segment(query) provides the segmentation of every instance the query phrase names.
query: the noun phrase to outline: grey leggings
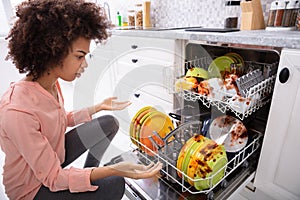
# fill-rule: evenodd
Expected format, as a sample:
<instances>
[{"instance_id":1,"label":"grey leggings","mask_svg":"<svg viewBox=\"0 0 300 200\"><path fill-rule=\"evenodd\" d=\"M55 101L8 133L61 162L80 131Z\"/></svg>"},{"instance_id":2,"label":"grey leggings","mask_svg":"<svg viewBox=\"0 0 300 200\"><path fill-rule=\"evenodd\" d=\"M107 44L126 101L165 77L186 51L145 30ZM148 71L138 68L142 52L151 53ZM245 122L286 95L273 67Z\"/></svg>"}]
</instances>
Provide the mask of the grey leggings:
<instances>
[{"instance_id":1,"label":"grey leggings","mask_svg":"<svg viewBox=\"0 0 300 200\"><path fill-rule=\"evenodd\" d=\"M95 167L99 166L100 161L107 148L119 129L119 125L117 120L113 116L105 115L83 124L65 134L65 161L62 165L63 168L70 164L87 150L89 150L84 166L85 167ZM42 186L36 195L34 200L44 199L42 200L85 200L83 199L92 200L96 199L99 200L117 200L122 198L125 188L125 178L113 176L114 177L103 178L91 183L100 187L97 190L92 192L72 193L68 190L56 192L51 192L46 186Z\"/></svg>"}]
</instances>

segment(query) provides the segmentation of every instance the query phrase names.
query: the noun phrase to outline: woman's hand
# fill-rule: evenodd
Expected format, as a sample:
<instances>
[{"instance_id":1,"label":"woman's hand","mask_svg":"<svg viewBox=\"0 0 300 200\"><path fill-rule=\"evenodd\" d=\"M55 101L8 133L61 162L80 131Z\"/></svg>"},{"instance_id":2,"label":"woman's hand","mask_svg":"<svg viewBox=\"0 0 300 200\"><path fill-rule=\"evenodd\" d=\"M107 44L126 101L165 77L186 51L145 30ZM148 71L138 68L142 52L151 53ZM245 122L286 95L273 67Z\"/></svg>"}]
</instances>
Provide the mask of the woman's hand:
<instances>
[{"instance_id":1,"label":"woman's hand","mask_svg":"<svg viewBox=\"0 0 300 200\"><path fill-rule=\"evenodd\" d=\"M131 103L130 101L126 101L120 102L115 100L117 100L117 97L111 97L104 100L100 103L95 105L88 108L89 110L90 115L92 115L102 110L122 110L130 105Z\"/></svg>"},{"instance_id":2,"label":"woman's hand","mask_svg":"<svg viewBox=\"0 0 300 200\"><path fill-rule=\"evenodd\" d=\"M91 181L94 181L98 179L110 176L118 176L130 178L135 179L141 179L153 177L153 176L158 175L159 172L162 167L162 163L155 163L157 164L152 163L148 165L138 164L127 162L121 162L116 164L108 166L103 167L99 167L92 170L91 175Z\"/></svg>"},{"instance_id":3,"label":"woman's hand","mask_svg":"<svg viewBox=\"0 0 300 200\"><path fill-rule=\"evenodd\" d=\"M101 109L102 110L122 110L131 104L132 103L128 101L124 101L122 102L116 101L117 97L111 97L104 100L104 101L99 104L99 106Z\"/></svg>"},{"instance_id":4,"label":"woman's hand","mask_svg":"<svg viewBox=\"0 0 300 200\"><path fill-rule=\"evenodd\" d=\"M152 163L148 165L138 164L126 162L121 162L116 164L108 166L114 170L115 170L116 175L130 178L135 179L149 178L154 176L157 175L162 167L162 164L158 162L157 164Z\"/></svg>"}]
</instances>

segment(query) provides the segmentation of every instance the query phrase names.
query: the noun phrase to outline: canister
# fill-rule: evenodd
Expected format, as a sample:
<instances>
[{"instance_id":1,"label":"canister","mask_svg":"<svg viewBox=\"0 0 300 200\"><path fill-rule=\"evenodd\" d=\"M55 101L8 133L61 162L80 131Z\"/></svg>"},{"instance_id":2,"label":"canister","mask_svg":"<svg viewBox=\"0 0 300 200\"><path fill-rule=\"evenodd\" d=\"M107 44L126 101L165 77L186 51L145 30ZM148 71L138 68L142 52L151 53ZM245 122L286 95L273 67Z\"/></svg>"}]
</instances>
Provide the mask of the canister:
<instances>
[{"instance_id":1,"label":"canister","mask_svg":"<svg viewBox=\"0 0 300 200\"><path fill-rule=\"evenodd\" d=\"M268 17L267 26L270 27L274 26L274 23L276 14L277 6L278 2L277 1L273 1L271 4L271 5Z\"/></svg>"},{"instance_id":2,"label":"canister","mask_svg":"<svg viewBox=\"0 0 300 200\"><path fill-rule=\"evenodd\" d=\"M297 5L298 1L289 1L285 2L287 3L284 14L282 24L283 27L295 26L296 21L296 17L293 17L293 14L296 10L297 12Z\"/></svg>"},{"instance_id":3,"label":"canister","mask_svg":"<svg viewBox=\"0 0 300 200\"><path fill-rule=\"evenodd\" d=\"M296 29L298 25L298 31L299 29L299 22L300 24L299 19L299 15L300 5L300 1L298 0L296 4L296 8L294 10L291 18L291 22L290 26L295 26L296 24Z\"/></svg>"},{"instance_id":4,"label":"canister","mask_svg":"<svg viewBox=\"0 0 300 200\"><path fill-rule=\"evenodd\" d=\"M144 2L143 5L143 27L146 28L147 28L151 27L151 21L150 10L151 2L148 0Z\"/></svg>"},{"instance_id":5,"label":"canister","mask_svg":"<svg viewBox=\"0 0 300 200\"><path fill-rule=\"evenodd\" d=\"M226 1L225 4L225 16L226 14L224 25L225 28L237 28L238 24L238 18L240 14L240 1Z\"/></svg>"},{"instance_id":6,"label":"canister","mask_svg":"<svg viewBox=\"0 0 300 200\"><path fill-rule=\"evenodd\" d=\"M135 10L129 10L127 11L128 15L127 13L128 19L128 24L129 28L134 28L135 26Z\"/></svg>"},{"instance_id":7,"label":"canister","mask_svg":"<svg viewBox=\"0 0 300 200\"><path fill-rule=\"evenodd\" d=\"M135 4L135 29L142 29L143 27L143 5L141 4Z\"/></svg>"},{"instance_id":8,"label":"canister","mask_svg":"<svg viewBox=\"0 0 300 200\"><path fill-rule=\"evenodd\" d=\"M275 27L279 27L282 26L282 23L285 10L286 4L286 2L284 1L277 1L277 6L276 13L274 21L274 25Z\"/></svg>"},{"instance_id":9,"label":"canister","mask_svg":"<svg viewBox=\"0 0 300 200\"><path fill-rule=\"evenodd\" d=\"M297 16L296 29L296 30L300 31L300 10L298 7L298 9L297 13L298 11Z\"/></svg>"}]
</instances>

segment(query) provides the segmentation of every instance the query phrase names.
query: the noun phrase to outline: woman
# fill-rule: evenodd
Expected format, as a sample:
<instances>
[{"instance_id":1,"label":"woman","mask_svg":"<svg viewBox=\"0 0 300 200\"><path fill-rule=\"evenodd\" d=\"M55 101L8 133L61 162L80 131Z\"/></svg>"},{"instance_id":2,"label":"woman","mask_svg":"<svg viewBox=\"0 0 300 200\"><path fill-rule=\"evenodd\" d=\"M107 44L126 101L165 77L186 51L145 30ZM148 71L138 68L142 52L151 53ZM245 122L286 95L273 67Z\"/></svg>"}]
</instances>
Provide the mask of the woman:
<instances>
[{"instance_id":1,"label":"woman","mask_svg":"<svg viewBox=\"0 0 300 200\"><path fill-rule=\"evenodd\" d=\"M107 30L110 26L102 9L93 4L79 0L33 0L20 4L17 9L17 19L8 36L9 44L9 51L8 56L13 62L20 73L26 73L26 77L22 80L12 84L0 101L0 145L6 156L3 171L3 181L7 196L12 199L121 199L124 193L124 177L135 178L146 178L156 175L162 167L160 163L148 166L123 162L118 164L98 168L102 155L117 132L119 127L117 120L113 117L107 115L91 120L93 114L102 110L120 110L126 108L131 102L117 102L115 96L93 106L77 111L66 113L63 107L63 99L58 82L58 78L68 81L72 81L82 73L87 66L85 57L89 52L90 43L92 39L99 43L108 37ZM89 152L83 169L64 168L87 150ZM66 126L79 126L65 134Z\"/></svg>"}]
</instances>

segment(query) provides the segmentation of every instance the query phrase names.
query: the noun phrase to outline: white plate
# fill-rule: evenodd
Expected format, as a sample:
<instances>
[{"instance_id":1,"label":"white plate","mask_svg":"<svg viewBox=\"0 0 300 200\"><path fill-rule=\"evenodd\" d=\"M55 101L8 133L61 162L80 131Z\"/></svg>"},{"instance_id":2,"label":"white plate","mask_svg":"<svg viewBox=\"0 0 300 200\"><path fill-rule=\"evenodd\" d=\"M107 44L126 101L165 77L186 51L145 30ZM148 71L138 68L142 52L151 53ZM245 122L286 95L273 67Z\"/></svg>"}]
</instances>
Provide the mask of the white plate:
<instances>
[{"instance_id":1,"label":"white plate","mask_svg":"<svg viewBox=\"0 0 300 200\"><path fill-rule=\"evenodd\" d=\"M209 132L211 139L215 141L219 144L223 144L227 152L236 152L240 150L246 146L248 139L247 129L246 128L242 122L238 119L234 117L227 115L226 115L215 118L210 125Z\"/></svg>"}]
</instances>

